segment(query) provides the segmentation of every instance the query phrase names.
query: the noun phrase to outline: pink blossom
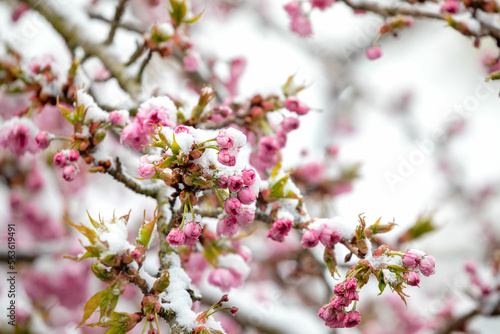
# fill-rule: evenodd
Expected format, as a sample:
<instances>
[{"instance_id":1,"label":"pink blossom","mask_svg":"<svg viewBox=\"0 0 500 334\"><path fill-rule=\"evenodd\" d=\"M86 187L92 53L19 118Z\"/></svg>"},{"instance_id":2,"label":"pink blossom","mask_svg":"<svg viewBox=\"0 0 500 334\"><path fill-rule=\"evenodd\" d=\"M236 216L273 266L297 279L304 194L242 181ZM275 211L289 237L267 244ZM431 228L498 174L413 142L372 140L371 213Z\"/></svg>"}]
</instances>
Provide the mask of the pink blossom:
<instances>
[{"instance_id":1,"label":"pink blossom","mask_svg":"<svg viewBox=\"0 0 500 334\"><path fill-rule=\"evenodd\" d=\"M194 72L198 70L199 64L199 57L197 53L193 52L189 52L183 59L184 68L186 72Z\"/></svg>"},{"instance_id":2,"label":"pink blossom","mask_svg":"<svg viewBox=\"0 0 500 334\"><path fill-rule=\"evenodd\" d=\"M344 320L344 324L346 328L351 328L356 326L359 325L360 321L360 316L358 312L356 311L351 311L347 313Z\"/></svg>"},{"instance_id":3,"label":"pink blossom","mask_svg":"<svg viewBox=\"0 0 500 334\"><path fill-rule=\"evenodd\" d=\"M117 126L121 125L124 120L123 119L123 114L118 111L112 111L109 115L109 120L112 125Z\"/></svg>"},{"instance_id":4,"label":"pink blossom","mask_svg":"<svg viewBox=\"0 0 500 334\"><path fill-rule=\"evenodd\" d=\"M48 133L44 131L40 131L35 137L35 140L37 145L40 149L44 149L48 147L50 144L50 138Z\"/></svg>"},{"instance_id":5,"label":"pink blossom","mask_svg":"<svg viewBox=\"0 0 500 334\"><path fill-rule=\"evenodd\" d=\"M256 177L256 172L252 169L246 169L242 171L242 178L245 184L245 185L249 186L253 185Z\"/></svg>"},{"instance_id":6,"label":"pink blossom","mask_svg":"<svg viewBox=\"0 0 500 334\"><path fill-rule=\"evenodd\" d=\"M327 227L325 227L321 232L319 238L320 242L324 245L328 247L333 246L342 240L342 236L339 231L333 228Z\"/></svg>"},{"instance_id":7,"label":"pink blossom","mask_svg":"<svg viewBox=\"0 0 500 334\"><path fill-rule=\"evenodd\" d=\"M319 235L317 231L315 230L307 230L307 231L303 233L302 237L301 244L304 248L311 248L316 246L319 242Z\"/></svg>"},{"instance_id":8,"label":"pink blossom","mask_svg":"<svg viewBox=\"0 0 500 334\"><path fill-rule=\"evenodd\" d=\"M379 46L371 46L373 47L369 47L366 51L366 54L368 58L368 59L373 60L378 58L382 56L381 50Z\"/></svg>"},{"instance_id":9,"label":"pink blossom","mask_svg":"<svg viewBox=\"0 0 500 334\"><path fill-rule=\"evenodd\" d=\"M257 198L257 197L254 193L250 188L246 187L246 188L241 189L238 194L238 198L241 202L242 204L249 205L255 202Z\"/></svg>"},{"instance_id":10,"label":"pink blossom","mask_svg":"<svg viewBox=\"0 0 500 334\"><path fill-rule=\"evenodd\" d=\"M31 191L36 191L42 188L44 184L44 181L42 176L37 166L34 166L34 167L28 175L26 180L25 183L26 188Z\"/></svg>"},{"instance_id":11,"label":"pink blossom","mask_svg":"<svg viewBox=\"0 0 500 334\"><path fill-rule=\"evenodd\" d=\"M327 153L331 156L333 157L337 156L339 151L339 147L337 145L331 144L332 145L328 145L327 149Z\"/></svg>"},{"instance_id":12,"label":"pink blossom","mask_svg":"<svg viewBox=\"0 0 500 334\"><path fill-rule=\"evenodd\" d=\"M430 255L426 255L422 257L422 258L419 265L420 271L423 275L427 277L431 275L435 274L435 262L434 258Z\"/></svg>"},{"instance_id":13,"label":"pink blossom","mask_svg":"<svg viewBox=\"0 0 500 334\"><path fill-rule=\"evenodd\" d=\"M329 304L327 304L322 307L321 307L318 313L318 316L325 321L330 321L334 319L335 319L336 315L332 308Z\"/></svg>"},{"instance_id":14,"label":"pink blossom","mask_svg":"<svg viewBox=\"0 0 500 334\"><path fill-rule=\"evenodd\" d=\"M223 165L231 167L236 165L236 157L234 153L230 150L226 149L223 149L219 152L218 157L218 161Z\"/></svg>"},{"instance_id":15,"label":"pink blossom","mask_svg":"<svg viewBox=\"0 0 500 334\"><path fill-rule=\"evenodd\" d=\"M225 292L230 290L230 288L239 287L243 284L244 280L243 276L238 272L233 269L229 268L216 268L209 274L208 278L208 282L213 285L218 287Z\"/></svg>"},{"instance_id":16,"label":"pink blossom","mask_svg":"<svg viewBox=\"0 0 500 334\"><path fill-rule=\"evenodd\" d=\"M73 161L73 162L77 161L80 155L78 151L76 150L70 150L69 155L68 153L68 157L69 161Z\"/></svg>"},{"instance_id":17,"label":"pink blossom","mask_svg":"<svg viewBox=\"0 0 500 334\"><path fill-rule=\"evenodd\" d=\"M240 213L236 216L237 222L239 225L244 226L254 221L255 216L255 212L253 209L247 208L243 208Z\"/></svg>"},{"instance_id":18,"label":"pink blossom","mask_svg":"<svg viewBox=\"0 0 500 334\"><path fill-rule=\"evenodd\" d=\"M187 262L187 266L186 271L188 275L191 279L194 284L198 284L201 280L203 278L203 274L206 268L208 268L209 264L202 252L193 252L189 258Z\"/></svg>"},{"instance_id":19,"label":"pink blossom","mask_svg":"<svg viewBox=\"0 0 500 334\"><path fill-rule=\"evenodd\" d=\"M310 0L310 2L313 8L317 8L323 11L324 10L329 7L333 4L334 0Z\"/></svg>"},{"instance_id":20,"label":"pink blossom","mask_svg":"<svg viewBox=\"0 0 500 334\"><path fill-rule=\"evenodd\" d=\"M339 297L334 298L329 304L332 309L337 312L338 312L342 311L344 307L348 306L350 303L350 301L343 297L337 296Z\"/></svg>"},{"instance_id":21,"label":"pink blossom","mask_svg":"<svg viewBox=\"0 0 500 334\"><path fill-rule=\"evenodd\" d=\"M459 4L457 1L453 0L448 0L444 2L441 7L440 10L441 13L447 12L453 14L457 14L459 11Z\"/></svg>"},{"instance_id":22,"label":"pink blossom","mask_svg":"<svg viewBox=\"0 0 500 334\"><path fill-rule=\"evenodd\" d=\"M219 179L219 183L218 184L219 188L226 189L228 186L228 177L226 175L222 175Z\"/></svg>"},{"instance_id":23,"label":"pink blossom","mask_svg":"<svg viewBox=\"0 0 500 334\"><path fill-rule=\"evenodd\" d=\"M236 175L229 177L228 186L229 190L233 192L237 192L243 187L244 183L244 182L241 176L237 175Z\"/></svg>"},{"instance_id":24,"label":"pink blossom","mask_svg":"<svg viewBox=\"0 0 500 334\"><path fill-rule=\"evenodd\" d=\"M294 117L287 117L282 121L281 126L284 132L287 133L297 129L299 127L300 123L299 119L298 119Z\"/></svg>"},{"instance_id":25,"label":"pink blossom","mask_svg":"<svg viewBox=\"0 0 500 334\"><path fill-rule=\"evenodd\" d=\"M64 167L66 164L67 158L65 153L62 152L58 152L60 153L55 154L53 160L54 164L58 167Z\"/></svg>"},{"instance_id":26,"label":"pink blossom","mask_svg":"<svg viewBox=\"0 0 500 334\"><path fill-rule=\"evenodd\" d=\"M65 181L71 181L75 178L78 171L75 166L76 165L70 165L64 166L62 171L62 175Z\"/></svg>"},{"instance_id":27,"label":"pink blossom","mask_svg":"<svg viewBox=\"0 0 500 334\"><path fill-rule=\"evenodd\" d=\"M244 72L244 70L246 66L246 62L245 58L241 57L236 57L238 58L234 58L231 62L230 69L230 75L231 79L236 80L241 77L241 76Z\"/></svg>"},{"instance_id":28,"label":"pink blossom","mask_svg":"<svg viewBox=\"0 0 500 334\"><path fill-rule=\"evenodd\" d=\"M216 138L217 142L218 146L224 149L229 149L234 147L234 139L225 131L220 131Z\"/></svg>"},{"instance_id":29,"label":"pink blossom","mask_svg":"<svg viewBox=\"0 0 500 334\"><path fill-rule=\"evenodd\" d=\"M316 184L320 184L323 179L323 174L326 166L321 163L317 162L311 162L305 164L298 170L297 171L301 177L305 179L308 183L309 182Z\"/></svg>"},{"instance_id":30,"label":"pink blossom","mask_svg":"<svg viewBox=\"0 0 500 334\"><path fill-rule=\"evenodd\" d=\"M148 136L144 132L141 126L137 122L133 122L126 126L122 131L120 139L120 143L123 143L137 151L141 151L143 149L143 145L146 145L148 142Z\"/></svg>"},{"instance_id":31,"label":"pink blossom","mask_svg":"<svg viewBox=\"0 0 500 334\"><path fill-rule=\"evenodd\" d=\"M156 175L156 171L155 167L153 164L145 163L146 164L141 164L138 168L138 174L145 179L149 179Z\"/></svg>"},{"instance_id":32,"label":"pink blossom","mask_svg":"<svg viewBox=\"0 0 500 334\"><path fill-rule=\"evenodd\" d=\"M295 0L292 1L284 5L284 8L285 10L291 18L294 18L300 16L301 12L301 7L299 2Z\"/></svg>"},{"instance_id":33,"label":"pink blossom","mask_svg":"<svg viewBox=\"0 0 500 334\"><path fill-rule=\"evenodd\" d=\"M24 154L30 150L33 150L31 138L31 133L29 128L25 125L20 123L16 123L9 129L4 145L8 147L12 152L15 156L20 156Z\"/></svg>"},{"instance_id":34,"label":"pink blossom","mask_svg":"<svg viewBox=\"0 0 500 334\"><path fill-rule=\"evenodd\" d=\"M279 144L276 139L276 138L268 136L265 137L262 137L259 141L258 145L259 149L259 156L261 156L267 160L269 160L276 156L275 152L280 150Z\"/></svg>"},{"instance_id":35,"label":"pink blossom","mask_svg":"<svg viewBox=\"0 0 500 334\"><path fill-rule=\"evenodd\" d=\"M471 260L469 260L465 262L465 266L464 267L466 272L468 272L470 274L475 274L477 270L477 266L475 262Z\"/></svg>"},{"instance_id":36,"label":"pink blossom","mask_svg":"<svg viewBox=\"0 0 500 334\"><path fill-rule=\"evenodd\" d=\"M285 108L292 112L294 112L298 114L299 115L304 115L308 113L309 111L309 107L295 97L289 97L285 102Z\"/></svg>"},{"instance_id":37,"label":"pink blossom","mask_svg":"<svg viewBox=\"0 0 500 334\"><path fill-rule=\"evenodd\" d=\"M292 32L294 32L303 37L307 37L312 35L312 29L311 22L308 17L300 16L292 17L292 19L290 24L290 28Z\"/></svg>"},{"instance_id":38,"label":"pink blossom","mask_svg":"<svg viewBox=\"0 0 500 334\"><path fill-rule=\"evenodd\" d=\"M420 278L418 274L416 272L410 271L411 272L406 272L403 277L406 283L411 286L418 286L418 285L420 282Z\"/></svg>"},{"instance_id":39,"label":"pink blossom","mask_svg":"<svg viewBox=\"0 0 500 334\"><path fill-rule=\"evenodd\" d=\"M276 132L275 134L277 142L280 148L282 148L286 146L287 138L285 133L281 132Z\"/></svg>"},{"instance_id":40,"label":"pink blossom","mask_svg":"<svg viewBox=\"0 0 500 334\"><path fill-rule=\"evenodd\" d=\"M293 226L293 222L291 220L287 219L278 219L277 221L273 223L272 227L268 233L267 237L279 242L283 242L285 237L286 236L287 236Z\"/></svg>"},{"instance_id":41,"label":"pink blossom","mask_svg":"<svg viewBox=\"0 0 500 334\"><path fill-rule=\"evenodd\" d=\"M352 291L356 291L358 286L357 283L357 279L353 277L351 277L347 279L345 283L345 288L346 292Z\"/></svg>"},{"instance_id":42,"label":"pink blossom","mask_svg":"<svg viewBox=\"0 0 500 334\"><path fill-rule=\"evenodd\" d=\"M344 328L345 326L344 322L345 318L345 314L342 312L338 312L335 318L329 321L325 322L326 325L331 328Z\"/></svg>"},{"instance_id":43,"label":"pink blossom","mask_svg":"<svg viewBox=\"0 0 500 334\"><path fill-rule=\"evenodd\" d=\"M224 210L228 215L232 215L235 216L239 214L241 210L241 201L236 198L230 198L226 200L224 204Z\"/></svg>"},{"instance_id":44,"label":"pink blossom","mask_svg":"<svg viewBox=\"0 0 500 334\"><path fill-rule=\"evenodd\" d=\"M357 301L359 300L359 296L357 292L355 291L349 291L345 293L344 297L349 300L352 301L356 300Z\"/></svg>"},{"instance_id":45,"label":"pink blossom","mask_svg":"<svg viewBox=\"0 0 500 334\"><path fill-rule=\"evenodd\" d=\"M216 232L217 236L223 235L228 237L232 237L233 236L237 233L238 229L238 223L236 217L232 216L228 216L218 221Z\"/></svg>"},{"instance_id":46,"label":"pink blossom","mask_svg":"<svg viewBox=\"0 0 500 334\"><path fill-rule=\"evenodd\" d=\"M340 284L335 285L334 292L335 295L339 296L343 296L345 293L346 292L345 287L343 283L338 283Z\"/></svg>"},{"instance_id":47,"label":"pink blossom","mask_svg":"<svg viewBox=\"0 0 500 334\"><path fill-rule=\"evenodd\" d=\"M200 224L196 222L188 222L184 228L184 234L187 236L185 237L197 239L201 234L202 230L202 228Z\"/></svg>"},{"instance_id":48,"label":"pink blossom","mask_svg":"<svg viewBox=\"0 0 500 334\"><path fill-rule=\"evenodd\" d=\"M184 231L178 228L172 228L166 238L166 241L172 245L183 245L185 240L185 236Z\"/></svg>"},{"instance_id":49,"label":"pink blossom","mask_svg":"<svg viewBox=\"0 0 500 334\"><path fill-rule=\"evenodd\" d=\"M417 254L413 252L406 252L403 257L402 261L404 266L409 269L414 269L418 267L419 263L419 258Z\"/></svg>"}]
</instances>

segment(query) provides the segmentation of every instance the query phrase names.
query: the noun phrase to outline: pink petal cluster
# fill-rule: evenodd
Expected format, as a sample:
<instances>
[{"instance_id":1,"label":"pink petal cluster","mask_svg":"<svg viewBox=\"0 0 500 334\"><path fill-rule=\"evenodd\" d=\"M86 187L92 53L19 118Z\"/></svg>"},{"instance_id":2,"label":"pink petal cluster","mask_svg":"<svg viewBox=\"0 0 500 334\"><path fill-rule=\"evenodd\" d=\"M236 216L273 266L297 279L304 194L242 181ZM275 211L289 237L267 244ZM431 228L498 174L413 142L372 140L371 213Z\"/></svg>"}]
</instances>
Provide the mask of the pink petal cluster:
<instances>
[{"instance_id":1,"label":"pink petal cluster","mask_svg":"<svg viewBox=\"0 0 500 334\"><path fill-rule=\"evenodd\" d=\"M224 84L229 93L232 98L238 95L238 84L240 79L243 74L246 67L246 59L242 57L237 57L232 60L230 66L230 75L228 80Z\"/></svg>"},{"instance_id":2,"label":"pink petal cluster","mask_svg":"<svg viewBox=\"0 0 500 334\"><path fill-rule=\"evenodd\" d=\"M236 288L242 286L244 282L244 277L241 273L236 270L232 268L216 268L209 274L208 278L208 282L213 285L218 287L224 292L229 291L232 287Z\"/></svg>"},{"instance_id":3,"label":"pink petal cluster","mask_svg":"<svg viewBox=\"0 0 500 334\"><path fill-rule=\"evenodd\" d=\"M293 221L289 219L279 219L273 223L272 226L267 235L267 237L279 242L284 242L285 237L287 236L293 226Z\"/></svg>"},{"instance_id":4,"label":"pink petal cluster","mask_svg":"<svg viewBox=\"0 0 500 334\"><path fill-rule=\"evenodd\" d=\"M311 22L308 17L303 14L301 8L300 2L294 0L284 5L284 9L288 14L291 20L290 25L290 30L294 32L303 37L307 37L312 35L312 29Z\"/></svg>"},{"instance_id":5,"label":"pink petal cluster","mask_svg":"<svg viewBox=\"0 0 500 334\"><path fill-rule=\"evenodd\" d=\"M332 247L336 244L341 241L342 237L341 233L337 229L330 227L323 223L318 230L310 229L303 234L301 244L305 248L309 248L314 247L320 242L326 247Z\"/></svg>"},{"instance_id":6,"label":"pink petal cluster","mask_svg":"<svg viewBox=\"0 0 500 334\"><path fill-rule=\"evenodd\" d=\"M55 166L62 168L62 175L63 179L69 182L74 180L79 171L78 165L76 163L80 155L78 151L74 150L64 150L54 155L53 160Z\"/></svg>"},{"instance_id":7,"label":"pink petal cluster","mask_svg":"<svg viewBox=\"0 0 500 334\"><path fill-rule=\"evenodd\" d=\"M352 301L359 301L359 296L357 292L357 280L352 277L346 280L345 282L337 284L334 289L334 294L337 296L332 299L329 304L324 305L319 311L318 316L325 321L325 325L331 328L351 328L357 326L360 322L360 315L356 310L346 311L346 308L350 305Z\"/></svg>"},{"instance_id":8,"label":"pink petal cluster","mask_svg":"<svg viewBox=\"0 0 500 334\"><path fill-rule=\"evenodd\" d=\"M299 100L295 97L289 97L285 102L285 108L292 112L294 112L298 114L299 115L306 115L309 111L310 110L308 106Z\"/></svg>"},{"instance_id":9,"label":"pink petal cluster","mask_svg":"<svg viewBox=\"0 0 500 334\"><path fill-rule=\"evenodd\" d=\"M234 130L236 129L231 129L231 131L224 130L220 131L216 138L217 143L221 149L218 155L218 161L222 164L226 166L232 167L236 165L236 161L237 155L242 146L246 142L241 142L234 138L235 135Z\"/></svg>"},{"instance_id":10,"label":"pink petal cluster","mask_svg":"<svg viewBox=\"0 0 500 334\"><path fill-rule=\"evenodd\" d=\"M150 133L154 133L155 129L155 126L161 126L174 128L176 125L175 120L170 118L176 111L174 103L167 97L152 98L149 102L142 103L133 122L124 127L120 138L120 142L138 151L142 150L144 145L148 144L150 137Z\"/></svg>"},{"instance_id":11,"label":"pink petal cluster","mask_svg":"<svg viewBox=\"0 0 500 334\"><path fill-rule=\"evenodd\" d=\"M21 121L16 122L17 118L15 118L10 125L5 124L0 130L0 147L4 147L9 149L13 154L19 157L27 153L37 153L40 148L46 148L42 146L46 145L46 141L41 142L41 145L36 141L36 137L32 136L31 130L25 122ZM39 139L43 139L42 137Z\"/></svg>"},{"instance_id":12,"label":"pink petal cluster","mask_svg":"<svg viewBox=\"0 0 500 334\"><path fill-rule=\"evenodd\" d=\"M335 0L310 0L311 5L313 8L317 8L323 11L324 10L330 7L331 7Z\"/></svg>"},{"instance_id":13,"label":"pink petal cluster","mask_svg":"<svg viewBox=\"0 0 500 334\"><path fill-rule=\"evenodd\" d=\"M453 14L457 14L459 11L459 3L455 0L447 0L441 5L440 12L442 13L447 12Z\"/></svg>"},{"instance_id":14,"label":"pink petal cluster","mask_svg":"<svg viewBox=\"0 0 500 334\"><path fill-rule=\"evenodd\" d=\"M192 221L185 224L184 229L178 228L172 228L166 238L167 242L168 242L172 245L178 245L176 246L185 245L191 246L195 244L201 234L203 230L202 226L197 222Z\"/></svg>"},{"instance_id":15,"label":"pink petal cluster","mask_svg":"<svg viewBox=\"0 0 500 334\"><path fill-rule=\"evenodd\" d=\"M409 251L403 255L402 263L405 267L411 270L419 269L422 274L427 277L435 273L435 262L434 258L430 255L425 255L421 257L415 252Z\"/></svg>"}]
</instances>

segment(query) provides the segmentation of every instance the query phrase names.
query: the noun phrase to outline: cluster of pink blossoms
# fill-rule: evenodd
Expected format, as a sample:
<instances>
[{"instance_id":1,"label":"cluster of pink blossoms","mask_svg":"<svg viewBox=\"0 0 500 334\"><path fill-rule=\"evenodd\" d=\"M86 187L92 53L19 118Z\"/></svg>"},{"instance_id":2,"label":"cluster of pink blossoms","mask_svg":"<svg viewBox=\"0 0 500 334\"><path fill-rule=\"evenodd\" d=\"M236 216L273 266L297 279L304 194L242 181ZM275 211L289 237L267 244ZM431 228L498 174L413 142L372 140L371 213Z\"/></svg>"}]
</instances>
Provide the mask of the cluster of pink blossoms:
<instances>
[{"instance_id":1,"label":"cluster of pink blossoms","mask_svg":"<svg viewBox=\"0 0 500 334\"><path fill-rule=\"evenodd\" d=\"M187 245L191 246L195 244L202 232L202 227L199 222L191 221L184 225L184 227L176 228L171 229L171 230L167 236L166 240L172 245Z\"/></svg>"},{"instance_id":2,"label":"cluster of pink blossoms","mask_svg":"<svg viewBox=\"0 0 500 334\"><path fill-rule=\"evenodd\" d=\"M408 251L403 256L402 261L405 268L413 270L418 268L423 275L427 277L435 273L435 262L434 258L430 255L421 255L416 252ZM409 283L408 283L410 285L414 285Z\"/></svg>"},{"instance_id":3,"label":"cluster of pink blossoms","mask_svg":"<svg viewBox=\"0 0 500 334\"><path fill-rule=\"evenodd\" d=\"M218 146L219 144L220 150L218 156L218 161L222 164L226 166L232 167L236 165L236 160L238 152L245 143L240 140L236 140L237 136L235 136L234 131L238 131L231 128L229 129L220 131L216 139Z\"/></svg>"},{"instance_id":4,"label":"cluster of pink blossoms","mask_svg":"<svg viewBox=\"0 0 500 334\"><path fill-rule=\"evenodd\" d=\"M27 119L19 118L14 118L4 124L0 129L0 147L8 148L13 154L19 157L26 153L30 153L34 154L43 149L49 146L51 137L45 132L40 132L34 136L34 132L36 132L34 125Z\"/></svg>"},{"instance_id":5,"label":"cluster of pink blossoms","mask_svg":"<svg viewBox=\"0 0 500 334\"><path fill-rule=\"evenodd\" d=\"M457 14L459 11L460 4L455 0L447 0L441 5L440 12L443 13L447 13L445 12L452 14Z\"/></svg>"},{"instance_id":6,"label":"cluster of pink blossoms","mask_svg":"<svg viewBox=\"0 0 500 334\"><path fill-rule=\"evenodd\" d=\"M304 232L302 236L301 245L305 248L311 248L316 246L320 242L326 247L331 247L341 241L342 237L341 233L337 229L327 226L326 224L322 224L318 230L310 229Z\"/></svg>"},{"instance_id":7,"label":"cluster of pink blossoms","mask_svg":"<svg viewBox=\"0 0 500 334\"><path fill-rule=\"evenodd\" d=\"M219 188L231 191L234 197L228 198L224 203L224 211L227 216L226 216L218 222L216 232L218 236L223 235L230 237L234 236L238 230L238 226L245 226L254 220L255 213L254 209L247 207L243 207L243 205L250 205L256 201L258 195L257 190L250 188L254 185L256 178L256 172L251 169L246 169L242 171L241 175L234 175L228 178L227 176L222 175L219 180Z\"/></svg>"},{"instance_id":8,"label":"cluster of pink blossoms","mask_svg":"<svg viewBox=\"0 0 500 334\"><path fill-rule=\"evenodd\" d=\"M313 32L310 19L308 17L304 12L301 7L301 1L294 0L284 5L284 9L288 14L291 20L290 25L290 30L296 33L301 36L306 37L311 36ZM323 11L324 10L332 6L335 0L309 0L310 4L312 8L317 8Z\"/></svg>"},{"instance_id":9,"label":"cluster of pink blossoms","mask_svg":"<svg viewBox=\"0 0 500 334\"><path fill-rule=\"evenodd\" d=\"M155 132L155 126L166 126L172 128L176 126L176 116L177 110L174 103L167 97L157 97L149 100L141 105L133 121L124 127L120 138L120 142L138 151L142 150L144 145L147 145L151 136L149 135ZM122 120L119 113L115 113L112 118L115 123L119 124Z\"/></svg>"},{"instance_id":10,"label":"cluster of pink blossoms","mask_svg":"<svg viewBox=\"0 0 500 334\"><path fill-rule=\"evenodd\" d=\"M358 301L359 297L357 290L358 286L356 278L350 277L344 282L337 284L334 289L335 297L327 304L320 309L318 314L320 318L325 321L325 325L331 328L349 328L357 326L360 322L360 314L355 310L355 306L351 311L346 311L346 308L354 301Z\"/></svg>"},{"instance_id":11,"label":"cluster of pink blossoms","mask_svg":"<svg viewBox=\"0 0 500 334\"><path fill-rule=\"evenodd\" d=\"M284 239L288 234L293 226L293 221L289 219L282 218L275 221L272 225L272 226L267 235L267 237L279 242L284 242Z\"/></svg>"},{"instance_id":12,"label":"cluster of pink blossoms","mask_svg":"<svg viewBox=\"0 0 500 334\"><path fill-rule=\"evenodd\" d=\"M78 173L79 169L77 163L76 163L80 155L78 151L74 150L64 150L54 155L53 161L56 166L62 168L62 175L65 181L72 181Z\"/></svg>"}]
</instances>

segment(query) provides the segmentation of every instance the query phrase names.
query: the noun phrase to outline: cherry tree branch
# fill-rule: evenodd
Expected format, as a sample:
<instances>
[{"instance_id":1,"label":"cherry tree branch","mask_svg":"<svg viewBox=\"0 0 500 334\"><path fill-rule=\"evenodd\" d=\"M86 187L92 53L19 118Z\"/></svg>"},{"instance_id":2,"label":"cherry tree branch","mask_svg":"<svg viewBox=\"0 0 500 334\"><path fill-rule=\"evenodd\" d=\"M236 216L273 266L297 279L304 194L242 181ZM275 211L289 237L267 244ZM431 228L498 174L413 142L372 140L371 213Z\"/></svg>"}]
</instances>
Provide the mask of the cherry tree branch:
<instances>
[{"instance_id":1,"label":"cherry tree branch","mask_svg":"<svg viewBox=\"0 0 500 334\"><path fill-rule=\"evenodd\" d=\"M107 168L106 173L112 176L118 181L124 184L128 188L132 190L137 193L142 194L149 197L156 198L158 195L158 188L150 188L144 187L138 182L125 172L122 168L121 162L117 156L115 163L116 168Z\"/></svg>"},{"instance_id":2,"label":"cherry tree branch","mask_svg":"<svg viewBox=\"0 0 500 334\"><path fill-rule=\"evenodd\" d=\"M106 69L110 72L112 76L116 78L121 88L129 94L135 101L141 89L140 85L127 75L125 67L110 53L107 50L105 46L94 42L83 36L82 32L84 29L73 24L66 18L56 11L57 10L44 1L32 0L20 0L42 15L62 37L65 41L69 49L73 50L80 46L84 50L87 56L94 56L100 59Z\"/></svg>"},{"instance_id":3,"label":"cherry tree branch","mask_svg":"<svg viewBox=\"0 0 500 334\"><path fill-rule=\"evenodd\" d=\"M111 25L109 34L108 39L103 43L107 45L113 44L112 43L121 18L124 12L125 8L125 6L128 0L119 0L118 4L116 8L114 19L111 21Z\"/></svg>"}]
</instances>

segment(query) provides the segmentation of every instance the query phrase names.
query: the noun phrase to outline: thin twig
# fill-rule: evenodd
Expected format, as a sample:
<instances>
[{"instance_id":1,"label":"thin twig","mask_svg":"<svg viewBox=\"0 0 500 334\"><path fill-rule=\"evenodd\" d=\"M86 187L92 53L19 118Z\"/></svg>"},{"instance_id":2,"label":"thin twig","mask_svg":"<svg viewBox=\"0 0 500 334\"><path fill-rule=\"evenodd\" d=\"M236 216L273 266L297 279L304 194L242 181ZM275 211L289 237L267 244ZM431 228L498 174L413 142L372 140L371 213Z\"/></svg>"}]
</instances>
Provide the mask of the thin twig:
<instances>
[{"instance_id":1,"label":"thin twig","mask_svg":"<svg viewBox=\"0 0 500 334\"><path fill-rule=\"evenodd\" d=\"M124 12L126 3L129 0L119 0L116 9L114 18L111 24L110 30L108 38L103 44L108 45L112 44L117 29L121 18Z\"/></svg>"}]
</instances>

